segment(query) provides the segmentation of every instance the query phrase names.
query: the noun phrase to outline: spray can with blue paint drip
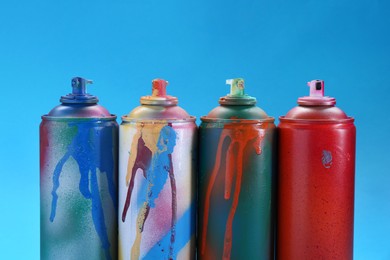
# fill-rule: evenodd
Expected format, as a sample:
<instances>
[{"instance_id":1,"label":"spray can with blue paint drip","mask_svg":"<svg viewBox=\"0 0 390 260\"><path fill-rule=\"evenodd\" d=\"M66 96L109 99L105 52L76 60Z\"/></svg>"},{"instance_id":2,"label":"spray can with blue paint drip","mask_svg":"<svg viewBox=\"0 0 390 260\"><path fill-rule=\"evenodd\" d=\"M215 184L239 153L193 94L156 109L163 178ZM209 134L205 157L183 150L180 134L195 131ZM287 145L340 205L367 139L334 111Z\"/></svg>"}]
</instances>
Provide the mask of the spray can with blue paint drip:
<instances>
[{"instance_id":1,"label":"spray can with blue paint drip","mask_svg":"<svg viewBox=\"0 0 390 260\"><path fill-rule=\"evenodd\" d=\"M93 82L77 77L72 79L72 93L61 97L61 104L52 109L49 113L43 116L40 126L40 179L41 237L41 259L117 259L117 158L118 126L115 115L110 114L105 108L97 104L98 97L86 93L86 84Z\"/></svg>"},{"instance_id":2,"label":"spray can with blue paint drip","mask_svg":"<svg viewBox=\"0 0 390 260\"><path fill-rule=\"evenodd\" d=\"M199 142L199 194L198 259L273 259L273 209L275 147L275 131L274 118L270 117L260 108L256 106L256 99L244 93L244 79L238 78L226 81L231 87L231 93L219 100L220 105L211 111L207 116L201 117L202 122L200 127Z\"/></svg>"},{"instance_id":3,"label":"spray can with blue paint drip","mask_svg":"<svg viewBox=\"0 0 390 260\"><path fill-rule=\"evenodd\" d=\"M152 95L141 97L141 106L137 107L128 114L122 117L122 122L120 126L119 164L119 259L195 259L196 196L195 189L196 151L197 129L194 118L177 105L178 101L176 97L167 95L166 91L167 81L155 78L152 82Z\"/></svg>"},{"instance_id":4,"label":"spray can with blue paint drip","mask_svg":"<svg viewBox=\"0 0 390 260\"><path fill-rule=\"evenodd\" d=\"M324 80L313 80L307 83L310 88L310 95L298 98L298 105L290 110L285 116L281 116L278 127L279 137L278 211L276 257L281 260L288 259L294 260L307 259L333 259L348 260L353 259L354 194L356 129L354 123L354 118L349 116L339 108L335 106L336 98L324 96Z\"/></svg>"}]
</instances>

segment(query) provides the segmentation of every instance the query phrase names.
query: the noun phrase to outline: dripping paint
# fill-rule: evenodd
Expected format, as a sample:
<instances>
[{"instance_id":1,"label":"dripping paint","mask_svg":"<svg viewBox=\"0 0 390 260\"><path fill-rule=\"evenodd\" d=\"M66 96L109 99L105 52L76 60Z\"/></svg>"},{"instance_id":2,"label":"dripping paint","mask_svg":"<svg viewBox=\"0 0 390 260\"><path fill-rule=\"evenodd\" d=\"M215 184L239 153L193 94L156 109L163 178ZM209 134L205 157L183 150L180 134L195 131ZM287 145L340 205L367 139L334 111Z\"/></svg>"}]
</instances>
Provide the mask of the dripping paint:
<instances>
[{"instance_id":1,"label":"dripping paint","mask_svg":"<svg viewBox=\"0 0 390 260\"><path fill-rule=\"evenodd\" d=\"M254 151L257 155L260 155L262 151L261 144L264 137L264 132L255 125L247 125L236 123L232 123L228 124L225 124L219 139L217 149L215 161L206 190L202 232L201 252L202 256L205 253L209 213L210 207L210 199L217 175L221 166L221 160L226 162L224 198L226 200L230 200L233 183L233 179L235 179L235 184L232 204L228 216L225 229L223 248L223 259L230 259L233 240L232 233L232 227L235 213L238 205L241 188L242 178L244 166L243 164L244 154L248 149L252 152ZM222 158L222 148L225 140L230 140L226 154L226 158Z\"/></svg>"},{"instance_id":2,"label":"dripping paint","mask_svg":"<svg viewBox=\"0 0 390 260\"><path fill-rule=\"evenodd\" d=\"M94 227L99 237L106 259L111 259L110 250L111 245L108 237L98 181L97 170L106 175L110 197L116 210L117 208L117 192L114 180L115 165L113 153L114 146L113 133L113 127L96 127L96 122L84 121L68 124L69 127L75 127L77 131L70 144L67 148L65 153L56 165L53 174L52 202L51 205L50 222L54 222L56 216L58 196L57 191L60 186L60 177L64 164L72 157L77 163L80 175L79 190L83 197L92 202L92 206L91 211ZM101 156L102 149L110 149L110 156Z\"/></svg>"},{"instance_id":3,"label":"dripping paint","mask_svg":"<svg viewBox=\"0 0 390 260\"><path fill-rule=\"evenodd\" d=\"M168 259L176 259L174 248L177 212L176 184L172 160L172 155L176 142L177 134L173 129L171 124L158 124L152 127L151 132L144 130L144 125L137 126L137 133L134 135L127 167L126 183L128 187L126 198L122 214L122 222L125 222L130 203L137 171L141 169L144 177L147 181L147 188L146 197L138 213L136 231L136 237L131 249L131 259L139 259L140 255L140 249L143 231L149 215L151 208L155 208L155 202L163 188L169 176L171 188L171 195L172 199L171 206L172 215L171 219L169 248L168 253Z\"/></svg>"}]
</instances>

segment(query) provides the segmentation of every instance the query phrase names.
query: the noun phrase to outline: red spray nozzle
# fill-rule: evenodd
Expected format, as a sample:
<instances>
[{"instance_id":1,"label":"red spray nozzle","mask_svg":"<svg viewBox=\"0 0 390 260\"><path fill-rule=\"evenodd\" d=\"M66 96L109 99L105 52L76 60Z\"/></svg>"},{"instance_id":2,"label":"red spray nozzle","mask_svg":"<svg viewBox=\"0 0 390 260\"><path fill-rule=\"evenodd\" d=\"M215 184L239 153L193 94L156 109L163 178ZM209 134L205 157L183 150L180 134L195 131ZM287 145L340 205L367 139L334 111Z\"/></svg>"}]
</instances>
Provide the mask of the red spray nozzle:
<instances>
[{"instance_id":1,"label":"red spray nozzle","mask_svg":"<svg viewBox=\"0 0 390 260\"><path fill-rule=\"evenodd\" d=\"M167 81L163 79L154 79L152 82L152 96L155 97L165 97L166 95L166 86L168 85L168 81Z\"/></svg>"},{"instance_id":2,"label":"red spray nozzle","mask_svg":"<svg viewBox=\"0 0 390 260\"><path fill-rule=\"evenodd\" d=\"M172 106L178 104L178 102L177 98L169 95L167 95L166 86L167 88L168 83L165 79L156 79L152 80L152 95L149 96L145 96L141 97L141 104L146 105Z\"/></svg>"}]
</instances>

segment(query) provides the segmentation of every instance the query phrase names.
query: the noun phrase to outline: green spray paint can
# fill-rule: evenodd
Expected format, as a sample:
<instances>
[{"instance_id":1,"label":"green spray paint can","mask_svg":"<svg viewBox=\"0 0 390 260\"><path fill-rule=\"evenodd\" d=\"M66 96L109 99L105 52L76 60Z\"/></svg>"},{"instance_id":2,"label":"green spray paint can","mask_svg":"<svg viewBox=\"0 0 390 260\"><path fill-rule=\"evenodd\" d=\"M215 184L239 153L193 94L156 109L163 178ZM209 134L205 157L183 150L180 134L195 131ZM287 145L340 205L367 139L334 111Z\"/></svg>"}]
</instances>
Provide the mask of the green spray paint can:
<instances>
[{"instance_id":1,"label":"green spray paint can","mask_svg":"<svg viewBox=\"0 0 390 260\"><path fill-rule=\"evenodd\" d=\"M199 145L200 164L199 173L199 194L198 259L273 259L274 230L273 225L275 140L275 131L274 118L270 117L260 108L256 106L256 99L244 93L244 79L239 78L227 81L231 86L231 93L219 99L220 105L211 111L208 115L201 118Z\"/></svg>"}]
</instances>

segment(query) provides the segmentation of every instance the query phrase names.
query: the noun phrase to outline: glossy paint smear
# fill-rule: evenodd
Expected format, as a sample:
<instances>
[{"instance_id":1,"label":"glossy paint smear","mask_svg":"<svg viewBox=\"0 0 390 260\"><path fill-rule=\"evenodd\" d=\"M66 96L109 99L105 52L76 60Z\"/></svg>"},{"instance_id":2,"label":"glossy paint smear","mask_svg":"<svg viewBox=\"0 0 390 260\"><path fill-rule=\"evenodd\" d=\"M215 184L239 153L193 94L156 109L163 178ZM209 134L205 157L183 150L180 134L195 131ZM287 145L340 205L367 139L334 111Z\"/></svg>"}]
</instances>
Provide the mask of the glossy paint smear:
<instances>
[{"instance_id":1,"label":"glossy paint smear","mask_svg":"<svg viewBox=\"0 0 390 260\"><path fill-rule=\"evenodd\" d=\"M238 123L230 123L224 125L218 144L215 163L212 171L210 177L206 192L205 201L205 206L203 218L203 223L201 251L202 256L205 253L208 223L210 204L210 198L220 166L221 161L226 161L224 200L230 200L234 176L235 178L235 184L232 204L226 224L224 240L223 259L230 259L232 245L233 241L232 234L232 227L235 213L238 205L243 171L243 161L244 153L246 149L254 150L258 156L262 153L261 144L264 137L264 132L255 125L249 124L246 125ZM226 155L227 158L221 158L222 154L222 147L226 139L230 139L230 143L227 150ZM247 145L252 142L251 146Z\"/></svg>"},{"instance_id":2,"label":"glossy paint smear","mask_svg":"<svg viewBox=\"0 0 390 260\"><path fill-rule=\"evenodd\" d=\"M176 184L172 160L172 155L176 142L177 134L173 129L171 124L157 124L152 127L151 131L143 131L144 126L137 127L137 132L134 136L129 157L127 171L126 181L128 188L126 199L122 213L122 221L125 222L131 199L136 175L138 169L142 170L144 176L147 181L147 192L145 200L138 214L135 240L131 250L131 259L139 259L140 255L140 249L143 229L148 217L150 209L156 207L155 202L163 188L169 176L171 186L172 206L171 204L172 215L170 231L171 231L169 252L168 259L175 259L174 245L175 241L176 218L177 212Z\"/></svg>"},{"instance_id":3,"label":"glossy paint smear","mask_svg":"<svg viewBox=\"0 0 390 260\"><path fill-rule=\"evenodd\" d=\"M100 239L103 249L105 253L106 259L111 259L110 250L110 244L105 223L105 219L99 189L97 173L97 169L106 175L109 191L115 209L117 209L117 191L114 182L114 158L111 151L110 156L101 156L100 152L101 148L114 147L112 134L113 128L109 127L96 127L96 122L84 122L70 123L68 127L76 127L78 131L67 148L66 152L56 165L53 175L52 201L51 208L50 221L54 223L56 214L58 197L57 190L60 186L60 176L64 165L71 156L77 163L79 168L80 176L79 190L85 199L91 200L92 204L92 217L95 229Z\"/></svg>"}]
</instances>

